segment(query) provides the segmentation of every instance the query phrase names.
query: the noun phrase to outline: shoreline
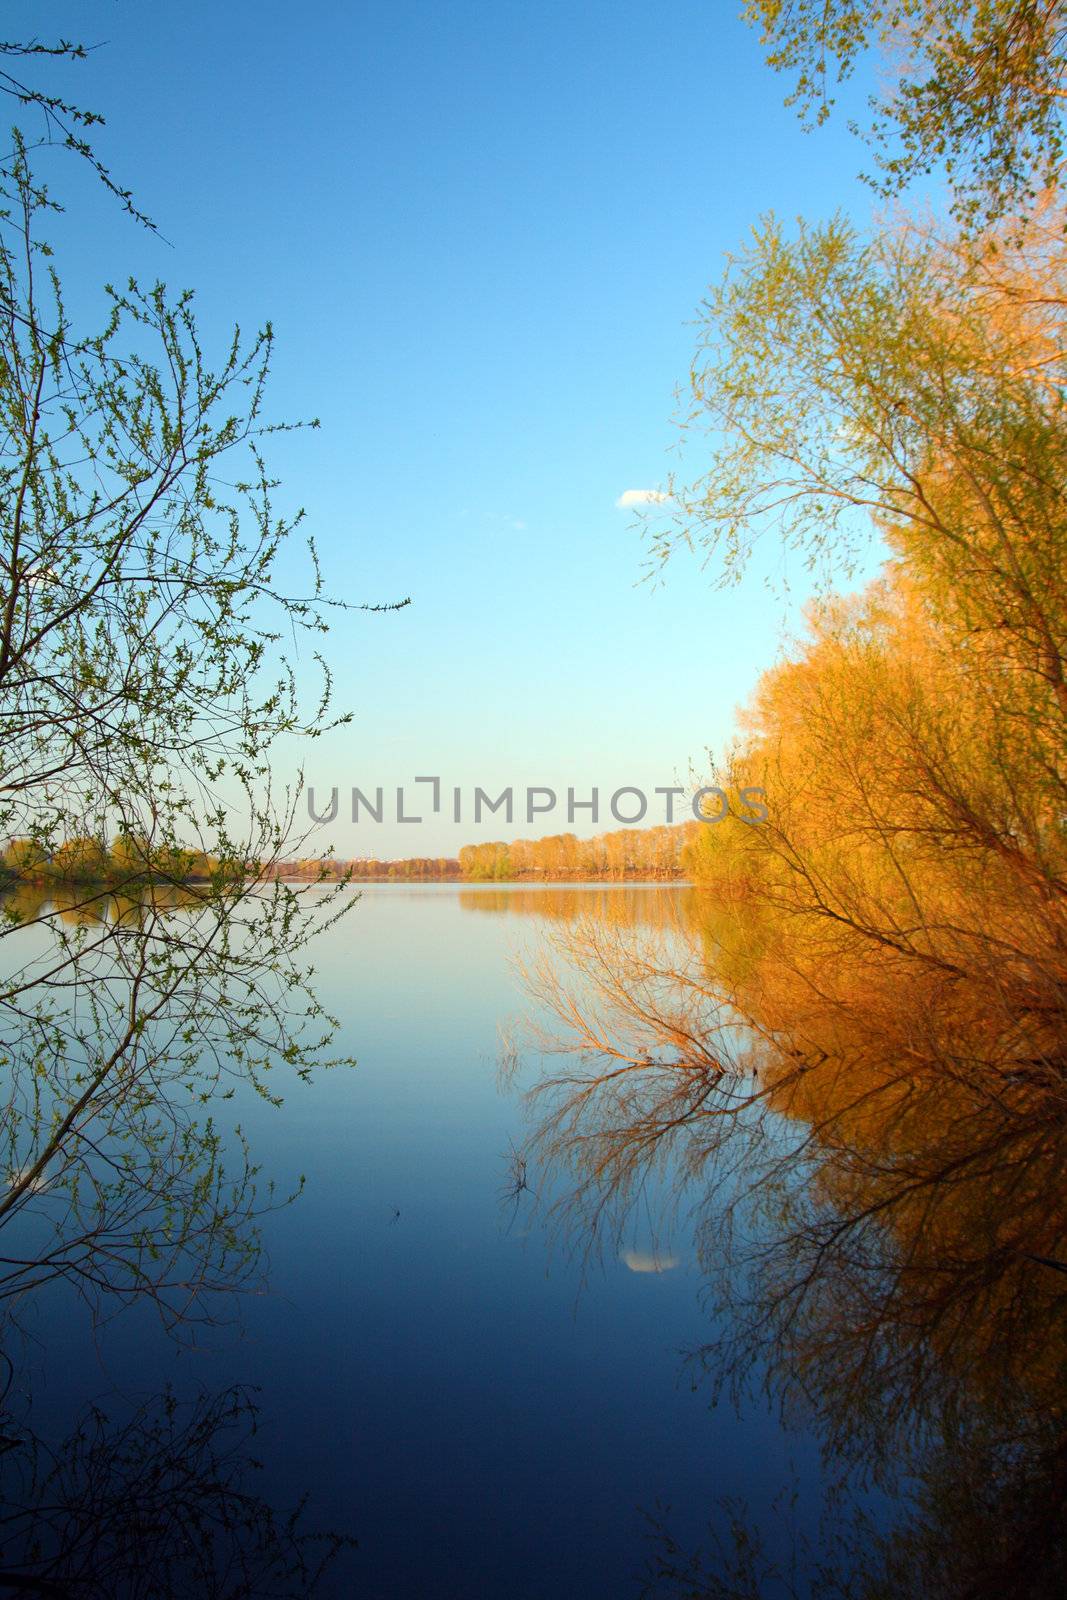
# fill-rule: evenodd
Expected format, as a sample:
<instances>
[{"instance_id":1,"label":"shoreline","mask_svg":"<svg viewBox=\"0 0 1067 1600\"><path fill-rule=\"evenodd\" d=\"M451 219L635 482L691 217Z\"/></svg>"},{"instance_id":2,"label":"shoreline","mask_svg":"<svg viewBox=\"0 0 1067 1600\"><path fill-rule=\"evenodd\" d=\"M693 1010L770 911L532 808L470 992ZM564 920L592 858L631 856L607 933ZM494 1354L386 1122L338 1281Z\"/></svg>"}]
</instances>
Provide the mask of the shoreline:
<instances>
[{"instance_id":1,"label":"shoreline","mask_svg":"<svg viewBox=\"0 0 1067 1600\"><path fill-rule=\"evenodd\" d=\"M564 878L519 877L496 879L472 879L457 877L433 877L373 876L345 879L321 879L288 877L281 875L258 880L264 882L303 883L309 886L325 886L393 885L436 884L468 888L529 887L579 888L588 886L677 887L695 887L695 880L687 877L651 878L644 875L600 877Z\"/></svg>"}]
</instances>

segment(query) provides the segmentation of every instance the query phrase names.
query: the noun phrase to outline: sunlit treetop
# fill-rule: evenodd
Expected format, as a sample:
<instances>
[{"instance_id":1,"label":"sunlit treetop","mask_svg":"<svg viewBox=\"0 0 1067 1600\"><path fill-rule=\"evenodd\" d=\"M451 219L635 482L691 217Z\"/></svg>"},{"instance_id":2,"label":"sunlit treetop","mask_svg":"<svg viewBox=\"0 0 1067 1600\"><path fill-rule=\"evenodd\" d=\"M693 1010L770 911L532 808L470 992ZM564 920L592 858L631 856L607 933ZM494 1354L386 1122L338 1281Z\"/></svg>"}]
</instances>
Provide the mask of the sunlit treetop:
<instances>
[{"instance_id":1,"label":"sunlit treetop","mask_svg":"<svg viewBox=\"0 0 1067 1600\"><path fill-rule=\"evenodd\" d=\"M876 166L863 176L883 198L895 198L915 180L940 171L946 175L954 194L954 210L961 223L983 225L1019 208L1057 180L1064 158L1062 106L1067 95L1065 68L1067 9L1063 0L746 0L745 17L762 27L769 65L792 76L795 86L789 98L809 125L821 124L832 112L835 89L852 75L860 59L872 49L881 55L883 88L869 98L870 122L864 130L851 123L873 150Z\"/></svg>"}]
</instances>

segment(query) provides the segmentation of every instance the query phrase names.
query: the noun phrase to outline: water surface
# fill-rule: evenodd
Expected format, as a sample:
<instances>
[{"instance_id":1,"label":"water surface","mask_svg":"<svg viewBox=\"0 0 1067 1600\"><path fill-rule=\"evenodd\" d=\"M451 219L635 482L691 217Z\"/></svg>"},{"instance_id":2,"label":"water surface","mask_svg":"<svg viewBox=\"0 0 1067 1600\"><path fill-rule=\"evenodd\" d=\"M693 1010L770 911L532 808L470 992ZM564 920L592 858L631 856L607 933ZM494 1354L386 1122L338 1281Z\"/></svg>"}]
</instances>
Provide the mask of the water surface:
<instances>
[{"instance_id":1,"label":"water surface","mask_svg":"<svg viewBox=\"0 0 1067 1600\"><path fill-rule=\"evenodd\" d=\"M580 1240L550 1239L532 1195L506 1200L507 1153L525 1137L522 1097L499 1080L502 1029L528 1005L512 961L552 921L579 911L655 924L672 915L684 888L367 886L355 908L315 947L319 990L358 1065L286 1089L281 1111L253 1100L235 1105L256 1157L282 1189L306 1174L306 1193L265 1222L270 1291L242 1301L235 1326L198 1333L192 1349L176 1347L143 1307L124 1313L90 1338L84 1316L55 1285L27 1315L29 1339L19 1358L38 1430L58 1436L89 1399L122 1412L172 1384L179 1395L238 1382L259 1386L259 1492L281 1506L308 1494L308 1523L353 1533L359 1546L335 1565L322 1593L439 1599L473 1595L594 1600L640 1593L652 1517L665 1507L676 1538L697 1542L720 1496L743 1497L775 1546L774 1497L798 1475L806 1488L799 1515L816 1514L819 1470L811 1438L782 1429L764 1405L715 1407L684 1356L709 1336L700 1277L684 1218L667 1231L650 1204L597 1261L585 1260Z\"/></svg>"}]
</instances>

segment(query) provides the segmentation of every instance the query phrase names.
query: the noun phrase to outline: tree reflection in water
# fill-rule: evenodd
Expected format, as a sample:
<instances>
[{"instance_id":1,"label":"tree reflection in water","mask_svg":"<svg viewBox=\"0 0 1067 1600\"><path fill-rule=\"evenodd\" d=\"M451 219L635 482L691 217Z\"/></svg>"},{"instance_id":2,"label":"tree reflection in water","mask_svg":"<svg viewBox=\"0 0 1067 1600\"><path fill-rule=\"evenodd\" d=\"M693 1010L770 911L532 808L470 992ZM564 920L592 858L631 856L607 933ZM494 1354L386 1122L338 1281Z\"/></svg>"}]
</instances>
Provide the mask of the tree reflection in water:
<instances>
[{"instance_id":1,"label":"tree reflection in water","mask_svg":"<svg viewBox=\"0 0 1067 1600\"><path fill-rule=\"evenodd\" d=\"M7 1355L31 1292L61 1281L76 1292L93 1320L125 1303L148 1300L173 1337L222 1318L257 1267L259 1215L281 1202L271 1191L257 1202L253 1169L239 1140L236 1173L226 1177L212 1124L198 1131L196 1119L208 1094L196 1094L177 1069L183 1061L166 1036L142 1048L148 1071L136 1060L77 1103L84 1117L60 1140L49 1096L61 1103L62 1075L27 1093L19 1053L8 1044L7 1162L0 1261L0 1365L0 1591L102 1600L279 1600L313 1595L352 1538L305 1531L303 1503L282 1515L256 1492L253 1441L259 1411L253 1390L240 1386L184 1400L169 1390L119 1420L91 1406L66 1440L46 1440L14 1405L15 1373ZM204 917L202 896L181 886L153 884L141 894L113 894L89 887L21 885L0 899L0 915L9 931L36 925L37 938L3 996L9 1018L33 960L46 967L65 947L63 929L90 940L96 933L113 965L95 973L101 983L122 981L122 933L132 930L136 949L174 937L175 918L184 919L178 936L190 942ZM50 1021L63 1041L78 1040L73 1001L54 1000ZM174 983L175 1011L196 1001L195 983Z\"/></svg>"},{"instance_id":2,"label":"tree reflection in water","mask_svg":"<svg viewBox=\"0 0 1067 1600\"><path fill-rule=\"evenodd\" d=\"M1067 1388L1067 1234L1062 1177L1067 1149L1067 1097L1055 1061L1018 1037L1006 1058L1000 994L956 986L951 1008L915 986L872 981L861 1003L836 1003L833 963L812 984L813 956L781 928L775 944L732 941L727 908L696 896L673 898L674 925L652 930L577 916L557 922L524 976L553 1021L533 1038L545 1067L527 1092L532 1128L523 1153L555 1224L584 1250L615 1243L638 1198L644 1206L655 1175L670 1175L670 1204L691 1211L716 1337L693 1356L715 1385L739 1394L763 1384L789 1420L813 1425L835 1484L820 1539L797 1538L792 1566L784 1566L742 1508L722 1502L705 1553L682 1552L662 1526L646 1594L665 1597L813 1596L1058 1596L1067 1572ZM899 1515L887 1532L851 1493L859 1479L895 1495Z\"/></svg>"},{"instance_id":3,"label":"tree reflection in water","mask_svg":"<svg viewBox=\"0 0 1067 1600\"><path fill-rule=\"evenodd\" d=\"M314 1595L324 1574L351 1540L336 1534L311 1534L303 1530L303 1505L281 1516L256 1494L253 1481L258 1465L250 1449L259 1411L252 1391L238 1386L182 1404L169 1390L119 1424L92 1406L76 1429L59 1447L49 1447L8 1414L0 1422L0 1467L3 1507L0 1513L0 1588L49 1596L85 1595L93 1600L181 1600L193 1595L210 1600L267 1600Z\"/></svg>"}]
</instances>

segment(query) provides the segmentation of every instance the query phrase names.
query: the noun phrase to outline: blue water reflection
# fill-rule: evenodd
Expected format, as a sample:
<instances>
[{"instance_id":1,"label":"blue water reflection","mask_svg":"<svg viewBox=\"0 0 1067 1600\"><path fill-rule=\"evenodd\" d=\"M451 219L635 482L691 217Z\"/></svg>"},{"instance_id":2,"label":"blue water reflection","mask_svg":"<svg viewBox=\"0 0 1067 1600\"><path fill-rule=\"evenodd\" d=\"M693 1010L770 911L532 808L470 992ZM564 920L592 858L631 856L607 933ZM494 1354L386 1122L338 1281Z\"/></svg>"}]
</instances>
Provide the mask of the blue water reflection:
<instances>
[{"instance_id":1,"label":"blue water reflection","mask_svg":"<svg viewBox=\"0 0 1067 1600\"><path fill-rule=\"evenodd\" d=\"M648 1538L647 1513L668 1504L676 1536L696 1541L718 1496L743 1496L774 1542L770 1504L795 1469L817 1503L818 1467L811 1441L783 1431L758 1404L741 1419L693 1384L683 1353L708 1338L696 1267L684 1227L665 1238L636 1227L608 1259L592 1267L548 1240L532 1209L500 1203L509 1141L522 1138L522 1105L498 1084L499 1026L525 1003L509 958L539 930L537 889L369 886L351 914L325 935L316 952L319 990L359 1065L289 1089L281 1112L254 1100L235 1105L257 1158L282 1189L307 1174L305 1195L266 1221L270 1292L241 1302L239 1326L206 1332L193 1350L175 1348L144 1307L116 1319L93 1338L57 1287L27 1314L26 1371L34 1369L34 1425L59 1432L87 1399L131 1405L164 1385L220 1387L235 1380L261 1386L260 1492L283 1505L308 1493L312 1522L354 1533L360 1545L334 1569L326 1594L454 1600L473 1595L586 1600L639 1594ZM576 891L598 907L613 891L653 903L677 888ZM524 917L507 916L509 896L522 894Z\"/></svg>"}]
</instances>

